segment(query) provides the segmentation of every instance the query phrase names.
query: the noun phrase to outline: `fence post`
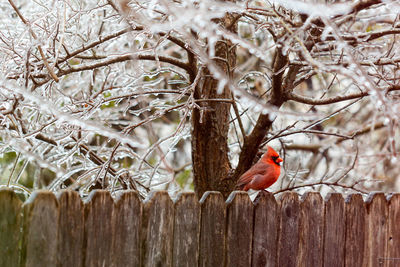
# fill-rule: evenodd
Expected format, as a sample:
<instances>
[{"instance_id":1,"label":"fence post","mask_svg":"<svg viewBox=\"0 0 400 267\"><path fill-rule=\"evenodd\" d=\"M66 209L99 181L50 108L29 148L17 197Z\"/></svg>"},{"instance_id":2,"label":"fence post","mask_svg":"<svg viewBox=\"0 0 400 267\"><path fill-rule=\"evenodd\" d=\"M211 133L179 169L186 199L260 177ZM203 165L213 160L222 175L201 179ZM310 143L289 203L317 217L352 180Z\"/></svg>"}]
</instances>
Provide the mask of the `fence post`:
<instances>
[{"instance_id":1,"label":"fence post","mask_svg":"<svg viewBox=\"0 0 400 267\"><path fill-rule=\"evenodd\" d=\"M72 266L80 267L83 263L83 250L84 228L84 205L78 193L74 191L62 191L57 197L59 204L60 212L58 234L58 249L57 254L59 266L63 266L67 267Z\"/></svg>"},{"instance_id":2,"label":"fence post","mask_svg":"<svg viewBox=\"0 0 400 267\"><path fill-rule=\"evenodd\" d=\"M173 203L166 191L156 191L150 193L144 204L143 210L142 227L142 253L143 257L142 266L171 266L172 262L172 250L173 228Z\"/></svg>"},{"instance_id":3,"label":"fence post","mask_svg":"<svg viewBox=\"0 0 400 267\"><path fill-rule=\"evenodd\" d=\"M112 215L113 236L112 257L113 259L112 266L140 266L140 234L141 230L142 208L141 202L137 193L133 191L124 191L117 196Z\"/></svg>"},{"instance_id":4,"label":"fence post","mask_svg":"<svg viewBox=\"0 0 400 267\"><path fill-rule=\"evenodd\" d=\"M173 254L173 266L178 267L192 267L198 265L199 251L200 220L200 204L194 192L187 192L185 193L180 193L174 204L174 221Z\"/></svg>"},{"instance_id":5,"label":"fence post","mask_svg":"<svg viewBox=\"0 0 400 267\"><path fill-rule=\"evenodd\" d=\"M19 244L21 236L20 234L21 218L21 212L22 202L12 190L5 189L1 189L0 192L0 250L1 254L0 261L0 266L10 266L17 265L19 260L20 252Z\"/></svg>"},{"instance_id":6,"label":"fence post","mask_svg":"<svg viewBox=\"0 0 400 267\"><path fill-rule=\"evenodd\" d=\"M21 266L57 266L57 241L59 217L59 207L55 196L53 193L45 191L35 191L23 206L24 217L23 228L23 233L21 255Z\"/></svg>"},{"instance_id":7,"label":"fence post","mask_svg":"<svg viewBox=\"0 0 400 267\"><path fill-rule=\"evenodd\" d=\"M322 266L323 238L324 224L324 202L320 194L316 192L310 192L303 195L301 204L300 205L300 225L299 230L300 236L299 259L300 261L298 266L311 266L315 267Z\"/></svg>"},{"instance_id":8,"label":"fence post","mask_svg":"<svg viewBox=\"0 0 400 267\"><path fill-rule=\"evenodd\" d=\"M251 266L252 237L253 231L253 217L254 207L252 202L246 192L233 191L229 196L227 200L227 222L226 245L226 266Z\"/></svg>"},{"instance_id":9,"label":"fence post","mask_svg":"<svg viewBox=\"0 0 400 267\"><path fill-rule=\"evenodd\" d=\"M111 266L112 228L111 219L113 207L113 200L109 192L104 190L95 190L90 193L88 201L85 204L85 234L84 238L85 254L85 267L100 266Z\"/></svg>"},{"instance_id":10,"label":"fence post","mask_svg":"<svg viewBox=\"0 0 400 267\"><path fill-rule=\"evenodd\" d=\"M254 219L253 244L252 255L252 266L255 267L277 267L277 248L279 225L279 214L278 205L273 195L265 190L259 192L259 193L255 200Z\"/></svg>"},{"instance_id":11,"label":"fence post","mask_svg":"<svg viewBox=\"0 0 400 267\"><path fill-rule=\"evenodd\" d=\"M200 201L201 207L201 217L200 240L199 262L199 266L224 266L225 248L225 224L226 214L225 203L221 192L209 191L203 194L203 196Z\"/></svg>"},{"instance_id":12,"label":"fence post","mask_svg":"<svg viewBox=\"0 0 400 267\"><path fill-rule=\"evenodd\" d=\"M383 266L386 252L387 244L388 209L387 202L384 193L372 193L369 197L367 203L368 217L368 226L367 245L368 265L366 265L372 267L377 266Z\"/></svg>"},{"instance_id":13,"label":"fence post","mask_svg":"<svg viewBox=\"0 0 400 267\"><path fill-rule=\"evenodd\" d=\"M294 192L284 192L279 200L280 218L280 232L278 244L278 266L283 267L288 266L286 267L298 266L299 244L299 233L300 211L300 204L298 194Z\"/></svg>"},{"instance_id":14,"label":"fence post","mask_svg":"<svg viewBox=\"0 0 400 267\"><path fill-rule=\"evenodd\" d=\"M343 197L340 193L332 193L327 196L325 201L324 234L324 266L328 267L332 266L345 267L345 257L344 250L345 246L346 220L345 205Z\"/></svg>"},{"instance_id":15,"label":"fence post","mask_svg":"<svg viewBox=\"0 0 400 267\"><path fill-rule=\"evenodd\" d=\"M345 208L346 212L346 232L345 255L345 266L365 266L366 262L367 262L365 250L365 239L368 235L366 233L367 229L366 220L366 216L367 216L365 204L361 195L357 194L353 194L348 196L346 200Z\"/></svg>"}]
</instances>

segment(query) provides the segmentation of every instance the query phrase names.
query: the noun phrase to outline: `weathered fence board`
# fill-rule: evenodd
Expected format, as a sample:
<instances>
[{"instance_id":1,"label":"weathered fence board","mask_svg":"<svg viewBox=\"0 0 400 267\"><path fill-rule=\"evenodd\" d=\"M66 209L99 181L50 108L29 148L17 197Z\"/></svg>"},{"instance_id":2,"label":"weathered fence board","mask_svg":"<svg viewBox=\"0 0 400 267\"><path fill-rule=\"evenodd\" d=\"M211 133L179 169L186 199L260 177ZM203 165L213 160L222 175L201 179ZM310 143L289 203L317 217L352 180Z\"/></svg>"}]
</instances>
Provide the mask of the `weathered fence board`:
<instances>
[{"instance_id":1,"label":"weathered fence board","mask_svg":"<svg viewBox=\"0 0 400 267\"><path fill-rule=\"evenodd\" d=\"M283 267L287 266L288 267L297 266L298 261L299 249L299 235L300 213L300 205L299 198L297 194L293 192L285 192L281 197L279 202L280 206L280 232L278 244L278 266Z\"/></svg>"},{"instance_id":2,"label":"weathered fence board","mask_svg":"<svg viewBox=\"0 0 400 267\"><path fill-rule=\"evenodd\" d=\"M366 230L367 232L366 218L367 214L366 212L366 208L361 195L350 195L346 200L346 232L345 255L345 266L365 266L366 262L365 243L365 238L367 237Z\"/></svg>"},{"instance_id":3,"label":"weathered fence board","mask_svg":"<svg viewBox=\"0 0 400 267\"><path fill-rule=\"evenodd\" d=\"M324 217L324 202L320 194L312 192L304 195L300 207L300 222L299 233L300 237L299 258L300 266L304 266L306 267L311 266L318 267L323 265L323 243Z\"/></svg>"},{"instance_id":4,"label":"weathered fence board","mask_svg":"<svg viewBox=\"0 0 400 267\"><path fill-rule=\"evenodd\" d=\"M132 191L126 191L119 195L114 206L112 222L113 230L113 237L112 256L113 260L112 265L116 267L123 266L140 266L140 234L141 230L142 208L141 202L137 193Z\"/></svg>"},{"instance_id":5,"label":"weathered fence board","mask_svg":"<svg viewBox=\"0 0 400 267\"><path fill-rule=\"evenodd\" d=\"M86 267L103 266L111 266L112 258L111 250L112 246L112 225L113 201L109 192L97 190L91 193L88 200L85 204L85 234L84 239L85 265Z\"/></svg>"},{"instance_id":6,"label":"weathered fence board","mask_svg":"<svg viewBox=\"0 0 400 267\"><path fill-rule=\"evenodd\" d=\"M387 206L386 199L383 193L379 193L377 194L372 194L367 202L368 214L367 218L368 220L368 227L367 248L366 255L368 255L367 261L368 261L367 266L372 267L376 266L383 265L386 252L387 244L387 223L388 211Z\"/></svg>"},{"instance_id":7,"label":"weathered fence board","mask_svg":"<svg viewBox=\"0 0 400 267\"><path fill-rule=\"evenodd\" d=\"M64 266L66 267L73 266L80 267L83 263L83 256L84 224L84 206L77 192L71 191L63 191L58 195L58 199L60 211L58 230L58 239L63 241L58 242L58 247L57 260L60 267Z\"/></svg>"},{"instance_id":8,"label":"weathered fence board","mask_svg":"<svg viewBox=\"0 0 400 267\"><path fill-rule=\"evenodd\" d=\"M227 200L227 211L226 256L226 266L251 266L251 255L253 227L253 212L254 206L246 192L233 191Z\"/></svg>"},{"instance_id":9,"label":"weathered fence board","mask_svg":"<svg viewBox=\"0 0 400 267\"><path fill-rule=\"evenodd\" d=\"M324 266L327 267L334 266L341 267L345 266L345 260L344 256L346 239L346 220L345 205L344 200L341 194L337 193L327 195L325 206L324 229Z\"/></svg>"},{"instance_id":10,"label":"weathered fence board","mask_svg":"<svg viewBox=\"0 0 400 267\"><path fill-rule=\"evenodd\" d=\"M29 267L53 266L57 266L57 255L58 233L59 214L58 203L54 194L49 192L39 191L34 193L33 193L23 207L23 225L21 257L21 265Z\"/></svg>"},{"instance_id":11,"label":"weathered fence board","mask_svg":"<svg viewBox=\"0 0 400 267\"><path fill-rule=\"evenodd\" d=\"M400 266L400 194L394 194L390 199L388 205L388 222L389 226L388 227L388 239L387 254L384 260L385 264L384 266L393 267Z\"/></svg>"},{"instance_id":12,"label":"weathered fence board","mask_svg":"<svg viewBox=\"0 0 400 267\"><path fill-rule=\"evenodd\" d=\"M201 222L200 237L199 266L224 266L225 248L225 229L226 211L225 202L221 193L219 192L206 192L200 201L201 205Z\"/></svg>"},{"instance_id":13,"label":"weathered fence board","mask_svg":"<svg viewBox=\"0 0 400 267\"><path fill-rule=\"evenodd\" d=\"M194 193L181 193L174 204L174 222L173 255L173 266L180 267L191 267L197 265L199 258L199 244L200 222L200 205L196 196Z\"/></svg>"},{"instance_id":14,"label":"weathered fence board","mask_svg":"<svg viewBox=\"0 0 400 267\"><path fill-rule=\"evenodd\" d=\"M253 240L252 259L252 267L259 267L263 266L268 267L277 267L277 245L279 230L279 214L278 205L275 199L271 193L265 191L261 191L255 200Z\"/></svg>"},{"instance_id":15,"label":"weathered fence board","mask_svg":"<svg viewBox=\"0 0 400 267\"><path fill-rule=\"evenodd\" d=\"M151 192L150 194L144 203L143 217L142 222L143 223L142 230L142 247L143 251L142 253L143 257L142 266L171 266L172 261L173 227L173 218L174 214L172 201L166 191Z\"/></svg>"},{"instance_id":16,"label":"weathered fence board","mask_svg":"<svg viewBox=\"0 0 400 267\"><path fill-rule=\"evenodd\" d=\"M17 265L19 258L19 244L21 236L20 237L21 216L19 216L21 211L22 203L14 192L10 190L0 190L0 256L0 266L10 266Z\"/></svg>"},{"instance_id":17,"label":"weathered fence board","mask_svg":"<svg viewBox=\"0 0 400 267\"><path fill-rule=\"evenodd\" d=\"M269 192L260 192L253 204L246 192L233 192L226 202L219 192L207 192L199 202L194 193L183 193L173 202L166 191L152 192L145 201L141 201L136 193L128 191L118 193L114 200L108 191L93 191L83 204L78 192L62 191L56 196L52 193L44 191L35 192L24 205L13 191L0 189L0 266L176 266L327 266L381 266L389 267L400 266L400 194L395 194L387 199L383 193L371 194L365 203L361 195L350 195L345 202L341 194L330 194L324 201L319 193L309 193L302 196L292 192L282 194L278 200Z\"/></svg>"}]
</instances>

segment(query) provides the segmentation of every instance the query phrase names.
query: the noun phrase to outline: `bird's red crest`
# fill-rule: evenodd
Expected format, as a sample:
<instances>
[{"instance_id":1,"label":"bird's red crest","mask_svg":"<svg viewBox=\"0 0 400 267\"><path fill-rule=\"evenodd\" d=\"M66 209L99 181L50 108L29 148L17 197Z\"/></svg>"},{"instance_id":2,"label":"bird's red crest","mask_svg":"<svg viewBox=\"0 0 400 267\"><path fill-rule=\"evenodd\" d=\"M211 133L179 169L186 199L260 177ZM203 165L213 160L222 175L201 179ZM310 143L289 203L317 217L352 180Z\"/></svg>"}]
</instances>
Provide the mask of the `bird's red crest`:
<instances>
[{"instance_id":1,"label":"bird's red crest","mask_svg":"<svg viewBox=\"0 0 400 267\"><path fill-rule=\"evenodd\" d=\"M274 157L278 156L279 157L278 153L271 147L269 145L268 148L267 155L270 157Z\"/></svg>"}]
</instances>

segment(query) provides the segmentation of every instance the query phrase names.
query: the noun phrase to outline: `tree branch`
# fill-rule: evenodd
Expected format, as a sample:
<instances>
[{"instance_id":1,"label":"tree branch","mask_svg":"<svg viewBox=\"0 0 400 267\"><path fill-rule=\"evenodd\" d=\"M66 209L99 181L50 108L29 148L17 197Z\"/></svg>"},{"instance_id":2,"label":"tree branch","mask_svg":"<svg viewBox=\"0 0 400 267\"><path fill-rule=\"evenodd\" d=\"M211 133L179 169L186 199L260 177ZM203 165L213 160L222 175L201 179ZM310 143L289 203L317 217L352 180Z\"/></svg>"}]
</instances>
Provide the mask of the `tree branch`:
<instances>
[{"instance_id":1,"label":"tree branch","mask_svg":"<svg viewBox=\"0 0 400 267\"><path fill-rule=\"evenodd\" d=\"M118 63L130 60L145 60L158 61L168 63L183 69L189 72L191 70L188 64L179 60L170 57L160 56L157 57L153 55L130 55L128 54L107 59L107 60L95 63L73 68L67 70L63 70L58 73L59 76L66 75L71 73L84 71L87 70L91 70L102 67L112 64Z\"/></svg>"},{"instance_id":2,"label":"tree branch","mask_svg":"<svg viewBox=\"0 0 400 267\"><path fill-rule=\"evenodd\" d=\"M318 153L319 151L323 146L323 144L291 144L289 145L285 145L285 149L288 150L300 150L307 151L315 153ZM374 130L378 130L387 126L383 122L379 122L372 126L367 126L359 130L357 130L353 131L346 135L352 137L351 139L353 139L361 135L367 134ZM344 141L349 139L347 138L340 138L336 140L335 144L339 144Z\"/></svg>"},{"instance_id":3,"label":"tree branch","mask_svg":"<svg viewBox=\"0 0 400 267\"><path fill-rule=\"evenodd\" d=\"M74 51L70 53L71 52L66 51L67 55L63 58L62 58L57 61L57 65L79 54L99 45L105 42L120 36L128 32L135 30L140 31L138 30L143 30L143 27L138 26L134 28L126 28L117 32L111 34L106 36L102 37L99 36L98 40L94 41L86 46L84 44L81 48Z\"/></svg>"},{"instance_id":4,"label":"tree branch","mask_svg":"<svg viewBox=\"0 0 400 267\"><path fill-rule=\"evenodd\" d=\"M291 92L287 94L288 100L290 100L310 105L324 105L336 103L349 100L365 97L370 95L370 92L362 92L358 93L350 94L346 96L339 96L331 98L323 99L316 99L305 97ZM400 85L393 85L387 89L387 92L393 91L400 90Z\"/></svg>"}]
</instances>

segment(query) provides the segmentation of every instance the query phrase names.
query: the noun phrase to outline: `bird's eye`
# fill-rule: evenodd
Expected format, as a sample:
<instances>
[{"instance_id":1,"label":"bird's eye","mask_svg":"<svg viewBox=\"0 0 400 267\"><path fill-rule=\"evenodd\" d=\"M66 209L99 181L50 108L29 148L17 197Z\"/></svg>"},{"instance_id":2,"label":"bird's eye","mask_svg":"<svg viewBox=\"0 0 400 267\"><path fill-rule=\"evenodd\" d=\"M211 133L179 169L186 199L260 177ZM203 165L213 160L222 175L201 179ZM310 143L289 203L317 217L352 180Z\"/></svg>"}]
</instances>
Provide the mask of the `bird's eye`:
<instances>
[{"instance_id":1,"label":"bird's eye","mask_svg":"<svg viewBox=\"0 0 400 267\"><path fill-rule=\"evenodd\" d=\"M279 166L281 165L279 164L281 163L277 162L277 158L278 160L279 156L273 156L271 157L273 161L273 162Z\"/></svg>"}]
</instances>

